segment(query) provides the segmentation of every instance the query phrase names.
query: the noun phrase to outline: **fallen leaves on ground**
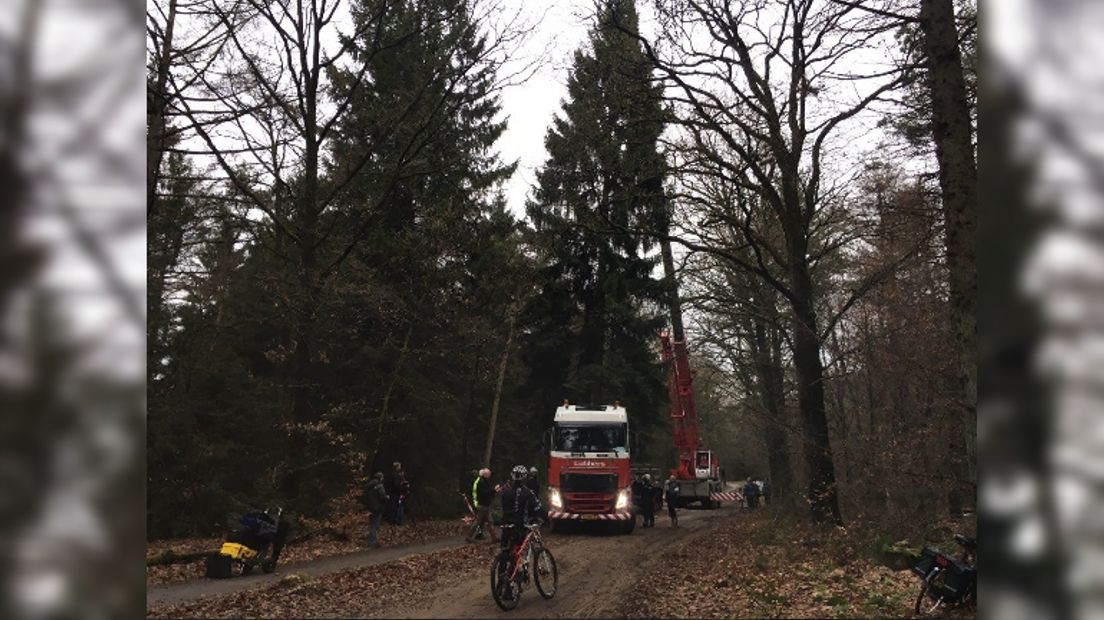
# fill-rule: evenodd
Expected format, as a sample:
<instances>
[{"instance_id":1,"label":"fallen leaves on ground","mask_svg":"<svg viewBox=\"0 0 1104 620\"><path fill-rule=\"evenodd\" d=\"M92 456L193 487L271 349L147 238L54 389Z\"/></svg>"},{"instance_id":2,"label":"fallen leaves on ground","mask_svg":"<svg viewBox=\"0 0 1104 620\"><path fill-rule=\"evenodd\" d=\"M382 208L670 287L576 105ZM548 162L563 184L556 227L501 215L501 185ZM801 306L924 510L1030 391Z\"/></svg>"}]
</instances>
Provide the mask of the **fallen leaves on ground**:
<instances>
[{"instance_id":1,"label":"fallen leaves on ground","mask_svg":"<svg viewBox=\"0 0 1104 620\"><path fill-rule=\"evenodd\" d=\"M341 517L325 523L308 522L298 531L292 532L292 541L301 531L325 527L342 535L327 534L317 536L286 546L280 557L280 565L355 552L368 549L369 516L366 512ZM460 519L419 521L413 525L393 526L386 523L382 524L379 533L379 542L385 546L398 546L422 543L460 535L462 523ZM147 567L147 587L180 582L204 577L205 560L199 559L191 562ZM150 541L147 546L147 560L169 551L178 554L218 550L223 538L190 538L184 539Z\"/></svg>"},{"instance_id":2,"label":"fallen leaves on ground","mask_svg":"<svg viewBox=\"0 0 1104 620\"><path fill-rule=\"evenodd\" d=\"M619 615L631 618L658 617L686 618L911 617L920 582L909 570L894 571L875 562L866 550L868 535L839 528L819 528L810 524L775 524L762 513L756 515L740 514L724 521L705 535L692 538L664 555L664 561L642 578L636 593L623 601ZM956 608L950 615L970 617L974 610Z\"/></svg>"},{"instance_id":3,"label":"fallen leaves on ground","mask_svg":"<svg viewBox=\"0 0 1104 620\"><path fill-rule=\"evenodd\" d=\"M443 588L461 580L473 571L489 566L497 547L493 545L471 545L462 547L404 558L378 565L345 570L314 577L292 572L269 586L181 604L156 606L147 611L150 618L228 618L251 617L279 618L362 617L374 614L396 603L432 596Z\"/></svg>"}]
</instances>

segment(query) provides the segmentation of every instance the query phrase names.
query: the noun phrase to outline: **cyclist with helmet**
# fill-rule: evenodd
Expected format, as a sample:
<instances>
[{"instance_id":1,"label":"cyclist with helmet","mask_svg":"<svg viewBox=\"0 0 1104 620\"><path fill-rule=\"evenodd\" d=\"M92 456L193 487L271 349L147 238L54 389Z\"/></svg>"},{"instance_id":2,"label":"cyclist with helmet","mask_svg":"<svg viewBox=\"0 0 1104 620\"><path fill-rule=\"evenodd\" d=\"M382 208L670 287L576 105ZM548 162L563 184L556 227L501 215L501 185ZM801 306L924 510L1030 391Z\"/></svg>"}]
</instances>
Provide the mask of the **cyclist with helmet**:
<instances>
[{"instance_id":1,"label":"cyclist with helmet","mask_svg":"<svg viewBox=\"0 0 1104 620\"><path fill-rule=\"evenodd\" d=\"M539 518L542 508L541 504L538 498L526 484L530 471L523 465L517 465L511 471L509 483L500 488L504 525L513 525L502 530L502 548L510 548L520 543L524 537L524 526L534 519Z\"/></svg>"}]
</instances>

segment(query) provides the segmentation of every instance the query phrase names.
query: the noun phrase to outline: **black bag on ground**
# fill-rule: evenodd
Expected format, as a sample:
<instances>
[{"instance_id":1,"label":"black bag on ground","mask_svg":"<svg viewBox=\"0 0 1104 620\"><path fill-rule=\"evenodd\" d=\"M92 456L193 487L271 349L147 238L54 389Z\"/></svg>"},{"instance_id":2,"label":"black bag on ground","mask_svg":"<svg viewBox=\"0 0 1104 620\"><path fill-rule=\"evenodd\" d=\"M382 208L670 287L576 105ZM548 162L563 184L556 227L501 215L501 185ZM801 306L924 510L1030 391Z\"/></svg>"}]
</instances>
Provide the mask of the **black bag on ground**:
<instances>
[{"instance_id":1,"label":"black bag on ground","mask_svg":"<svg viewBox=\"0 0 1104 620\"><path fill-rule=\"evenodd\" d=\"M955 603L961 600L969 591L976 580L976 569L972 568L960 559L946 554L934 548L924 547L912 571L922 578L926 578L929 572L938 564L943 569L943 575L941 579L936 579L931 586L936 597L940 598L950 603ZM943 557L943 561L938 561L939 557Z\"/></svg>"},{"instance_id":2,"label":"black bag on ground","mask_svg":"<svg viewBox=\"0 0 1104 620\"><path fill-rule=\"evenodd\" d=\"M207 556L206 561L206 571L205 576L210 579L221 579L231 577L231 570L232 560L229 556L223 555L217 552L215 552Z\"/></svg>"},{"instance_id":3,"label":"black bag on ground","mask_svg":"<svg viewBox=\"0 0 1104 620\"><path fill-rule=\"evenodd\" d=\"M921 578L925 578L935 564L935 557L940 554L939 550L929 547L925 547L918 558L916 564L912 567L912 571Z\"/></svg>"},{"instance_id":4,"label":"black bag on ground","mask_svg":"<svg viewBox=\"0 0 1104 620\"><path fill-rule=\"evenodd\" d=\"M962 600L976 581L976 569L971 568L961 560L952 556L946 556L950 563L944 570L944 578L938 586L939 591L945 601L956 603Z\"/></svg>"}]
</instances>

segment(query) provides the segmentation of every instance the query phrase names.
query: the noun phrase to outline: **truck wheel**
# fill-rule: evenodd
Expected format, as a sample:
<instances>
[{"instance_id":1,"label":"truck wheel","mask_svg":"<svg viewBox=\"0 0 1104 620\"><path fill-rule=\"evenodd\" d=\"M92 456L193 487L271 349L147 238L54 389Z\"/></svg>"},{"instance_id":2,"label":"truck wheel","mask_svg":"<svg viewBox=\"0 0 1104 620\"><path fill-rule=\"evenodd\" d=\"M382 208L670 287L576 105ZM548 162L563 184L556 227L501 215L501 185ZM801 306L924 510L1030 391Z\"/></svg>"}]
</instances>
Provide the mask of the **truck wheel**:
<instances>
[{"instance_id":1,"label":"truck wheel","mask_svg":"<svg viewBox=\"0 0 1104 620\"><path fill-rule=\"evenodd\" d=\"M625 535L631 535L635 528L636 522L636 516L634 514L632 518L624 522L621 529L622 531L621 533Z\"/></svg>"}]
</instances>

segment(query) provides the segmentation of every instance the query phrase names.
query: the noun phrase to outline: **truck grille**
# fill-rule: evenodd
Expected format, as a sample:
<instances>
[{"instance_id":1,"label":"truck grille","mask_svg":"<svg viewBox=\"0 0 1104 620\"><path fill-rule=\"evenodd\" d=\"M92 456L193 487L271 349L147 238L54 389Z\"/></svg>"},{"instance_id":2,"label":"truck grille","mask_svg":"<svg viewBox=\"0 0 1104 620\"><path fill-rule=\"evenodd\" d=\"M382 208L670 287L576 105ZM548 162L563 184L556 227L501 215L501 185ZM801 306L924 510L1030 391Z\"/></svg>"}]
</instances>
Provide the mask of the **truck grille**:
<instances>
[{"instance_id":1,"label":"truck grille","mask_svg":"<svg viewBox=\"0 0 1104 620\"><path fill-rule=\"evenodd\" d=\"M617 478L615 474L573 474L561 474L561 491L564 497L566 510L579 513L607 513L613 511L617 490Z\"/></svg>"},{"instance_id":2,"label":"truck grille","mask_svg":"<svg viewBox=\"0 0 1104 620\"><path fill-rule=\"evenodd\" d=\"M568 512L583 513L608 513L613 511L616 496L612 493L601 494L597 493L564 493L565 508Z\"/></svg>"},{"instance_id":3,"label":"truck grille","mask_svg":"<svg viewBox=\"0 0 1104 620\"><path fill-rule=\"evenodd\" d=\"M617 478L615 474L594 474L566 473L561 475L561 490L568 493L611 493L617 490Z\"/></svg>"}]
</instances>

